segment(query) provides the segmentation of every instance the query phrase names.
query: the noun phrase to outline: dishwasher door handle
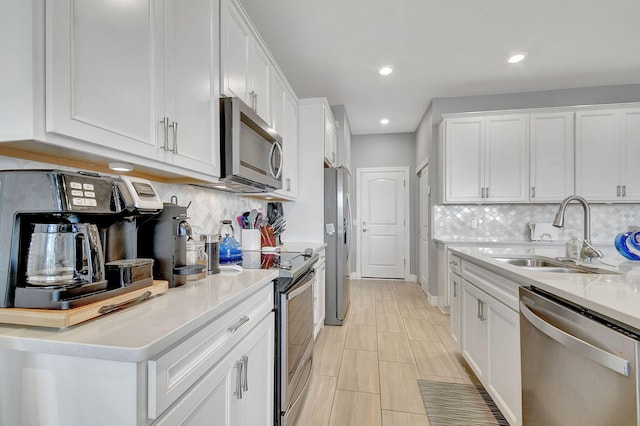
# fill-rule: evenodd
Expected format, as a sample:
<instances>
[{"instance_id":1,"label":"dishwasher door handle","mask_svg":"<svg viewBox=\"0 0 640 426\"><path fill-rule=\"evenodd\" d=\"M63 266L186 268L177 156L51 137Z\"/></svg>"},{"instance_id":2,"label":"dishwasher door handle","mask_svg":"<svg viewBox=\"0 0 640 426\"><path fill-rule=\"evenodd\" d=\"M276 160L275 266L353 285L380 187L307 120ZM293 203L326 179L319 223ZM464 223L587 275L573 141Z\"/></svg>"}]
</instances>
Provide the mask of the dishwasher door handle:
<instances>
[{"instance_id":1,"label":"dishwasher door handle","mask_svg":"<svg viewBox=\"0 0 640 426\"><path fill-rule=\"evenodd\" d=\"M528 320L530 324L553 340L565 346L574 350L593 361L614 371L624 376L629 376L630 372L630 362L624 359L584 341L550 324L539 317L532 311L521 301L519 304L522 315Z\"/></svg>"}]
</instances>

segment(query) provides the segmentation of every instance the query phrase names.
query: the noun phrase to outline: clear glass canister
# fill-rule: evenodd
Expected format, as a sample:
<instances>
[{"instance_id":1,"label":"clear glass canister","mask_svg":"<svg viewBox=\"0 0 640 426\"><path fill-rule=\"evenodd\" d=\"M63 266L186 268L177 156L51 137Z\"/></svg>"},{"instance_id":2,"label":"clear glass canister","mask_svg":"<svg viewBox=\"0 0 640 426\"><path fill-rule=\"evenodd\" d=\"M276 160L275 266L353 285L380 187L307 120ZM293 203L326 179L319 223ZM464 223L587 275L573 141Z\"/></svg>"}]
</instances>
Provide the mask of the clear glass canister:
<instances>
[{"instance_id":1,"label":"clear glass canister","mask_svg":"<svg viewBox=\"0 0 640 426\"><path fill-rule=\"evenodd\" d=\"M186 245L186 261L187 265L202 265L203 267L202 271L194 274L187 275L187 281L193 281L206 278L207 272L208 257L205 251L205 241L189 240Z\"/></svg>"}]
</instances>

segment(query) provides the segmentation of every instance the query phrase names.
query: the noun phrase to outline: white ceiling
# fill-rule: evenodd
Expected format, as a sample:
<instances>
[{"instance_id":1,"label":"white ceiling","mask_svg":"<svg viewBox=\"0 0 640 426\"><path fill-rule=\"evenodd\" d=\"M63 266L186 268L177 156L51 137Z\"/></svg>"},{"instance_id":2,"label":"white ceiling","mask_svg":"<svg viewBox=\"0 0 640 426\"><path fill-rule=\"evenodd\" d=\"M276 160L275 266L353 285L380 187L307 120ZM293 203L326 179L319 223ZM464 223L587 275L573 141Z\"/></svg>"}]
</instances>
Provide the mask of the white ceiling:
<instances>
[{"instance_id":1,"label":"white ceiling","mask_svg":"<svg viewBox=\"0 0 640 426\"><path fill-rule=\"evenodd\" d=\"M640 83L640 1L635 0L248 0L240 0L300 98L326 96L331 104L345 104L354 134L413 132L432 98ZM508 55L523 50L529 55L521 64L509 65L505 61ZM392 66L395 70L390 76L382 77L376 71L384 65ZM386 127L378 122L384 116L391 121Z\"/></svg>"}]
</instances>

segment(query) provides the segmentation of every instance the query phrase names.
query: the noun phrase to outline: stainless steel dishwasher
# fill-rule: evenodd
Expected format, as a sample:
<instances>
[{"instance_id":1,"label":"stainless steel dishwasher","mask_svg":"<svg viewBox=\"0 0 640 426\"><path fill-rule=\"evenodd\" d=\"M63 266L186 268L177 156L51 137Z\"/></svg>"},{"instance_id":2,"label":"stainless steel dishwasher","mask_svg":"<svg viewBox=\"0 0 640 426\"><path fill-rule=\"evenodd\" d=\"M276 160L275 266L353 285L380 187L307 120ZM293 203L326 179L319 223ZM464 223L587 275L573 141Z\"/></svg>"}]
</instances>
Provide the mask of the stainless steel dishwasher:
<instances>
[{"instance_id":1,"label":"stainless steel dishwasher","mask_svg":"<svg viewBox=\"0 0 640 426\"><path fill-rule=\"evenodd\" d=\"M639 336L634 332L604 317L533 287L528 288L520 287L520 328L523 416L523 425L617 425L638 425L638 373L637 369Z\"/></svg>"}]
</instances>

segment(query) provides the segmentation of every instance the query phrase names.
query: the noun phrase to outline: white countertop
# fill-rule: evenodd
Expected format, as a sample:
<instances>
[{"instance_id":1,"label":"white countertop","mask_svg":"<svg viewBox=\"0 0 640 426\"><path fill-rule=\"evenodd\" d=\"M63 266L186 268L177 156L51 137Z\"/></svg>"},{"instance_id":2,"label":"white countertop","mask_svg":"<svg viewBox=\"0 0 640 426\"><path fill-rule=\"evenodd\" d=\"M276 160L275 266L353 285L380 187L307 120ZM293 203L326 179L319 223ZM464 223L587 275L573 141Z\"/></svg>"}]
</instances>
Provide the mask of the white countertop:
<instances>
[{"instance_id":1,"label":"white countertop","mask_svg":"<svg viewBox=\"0 0 640 426\"><path fill-rule=\"evenodd\" d=\"M322 242L283 242L281 246L282 248L281 250L285 252L302 252L306 249L309 248L313 249L315 253L319 252L322 248L326 247L326 243Z\"/></svg>"},{"instance_id":2,"label":"white countertop","mask_svg":"<svg viewBox=\"0 0 640 426\"><path fill-rule=\"evenodd\" d=\"M236 305L241 301L268 285L279 275L277 270L258 270L238 272L224 272L174 288L141 304L122 311L112 313L66 329L57 329L0 324L0 349L7 349L58 354L130 362L140 362L153 356L175 343Z\"/></svg>"},{"instance_id":3,"label":"white countertop","mask_svg":"<svg viewBox=\"0 0 640 426\"><path fill-rule=\"evenodd\" d=\"M532 254L550 257L562 257L565 253L565 247L514 246L510 248L488 247L458 247L450 249L462 258L472 261L488 269L526 285L532 285L618 321L640 330L640 262L627 260L618 254L613 247L604 248L605 257L601 260L616 267L611 267L595 261L593 265L619 274L594 274L539 272L525 269L493 259L491 256L510 254Z\"/></svg>"}]
</instances>

